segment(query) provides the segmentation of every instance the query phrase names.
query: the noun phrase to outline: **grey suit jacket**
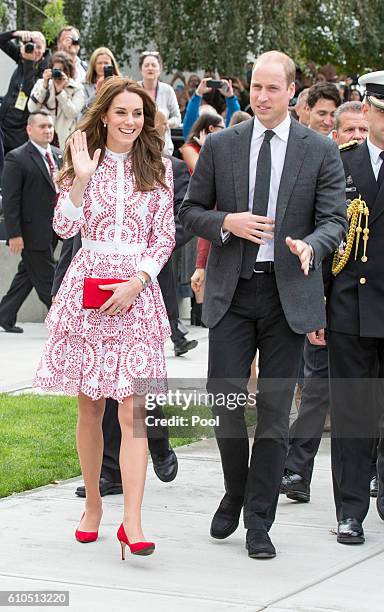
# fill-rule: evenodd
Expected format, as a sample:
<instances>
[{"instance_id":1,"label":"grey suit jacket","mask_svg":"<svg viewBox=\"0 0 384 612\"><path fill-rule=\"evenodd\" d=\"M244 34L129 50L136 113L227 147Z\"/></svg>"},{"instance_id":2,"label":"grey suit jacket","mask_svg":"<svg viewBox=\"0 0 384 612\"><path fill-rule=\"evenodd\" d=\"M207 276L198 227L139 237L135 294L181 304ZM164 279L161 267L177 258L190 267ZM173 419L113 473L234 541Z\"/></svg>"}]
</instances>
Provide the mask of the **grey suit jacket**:
<instances>
[{"instance_id":1,"label":"grey suit jacket","mask_svg":"<svg viewBox=\"0 0 384 612\"><path fill-rule=\"evenodd\" d=\"M276 281L282 306L287 322L294 332L302 334L325 327L324 289L320 264L325 256L337 248L347 229L343 168L338 149L335 143L292 120L278 196L275 223L274 257ZM203 311L203 321L209 327L214 327L226 313L231 303L239 278L245 241L233 235L224 244L221 239L221 229L226 213L248 211L249 160L253 123L252 119L236 126L208 136L200 155L179 215L181 221L188 230L197 235L210 240L212 244L206 272L206 284ZM290 253L285 243L286 236L302 239L312 245L315 255L313 268L307 277L303 275L298 257Z\"/></svg>"}]
</instances>

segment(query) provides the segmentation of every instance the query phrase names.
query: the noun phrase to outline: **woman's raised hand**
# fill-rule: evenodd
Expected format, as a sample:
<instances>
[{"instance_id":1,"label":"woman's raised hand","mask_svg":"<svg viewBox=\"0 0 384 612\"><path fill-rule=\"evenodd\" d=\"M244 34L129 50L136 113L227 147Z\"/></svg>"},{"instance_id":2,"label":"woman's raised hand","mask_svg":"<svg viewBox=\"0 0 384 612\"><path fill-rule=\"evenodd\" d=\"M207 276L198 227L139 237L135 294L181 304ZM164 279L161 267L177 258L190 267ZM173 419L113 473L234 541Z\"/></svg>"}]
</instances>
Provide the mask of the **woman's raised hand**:
<instances>
[{"instance_id":1,"label":"woman's raised hand","mask_svg":"<svg viewBox=\"0 0 384 612\"><path fill-rule=\"evenodd\" d=\"M194 139L200 146L201 147L203 146L207 137L207 134L205 130L204 129L199 131L199 137L195 136Z\"/></svg>"},{"instance_id":2,"label":"woman's raised hand","mask_svg":"<svg viewBox=\"0 0 384 612\"><path fill-rule=\"evenodd\" d=\"M97 168L101 152L101 149L96 149L91 160L88 150L86 133L79 130L76 130L69 141L73 166L76 176L79 181L86 182L89 180Z\"/></svg>"}]
</instances>

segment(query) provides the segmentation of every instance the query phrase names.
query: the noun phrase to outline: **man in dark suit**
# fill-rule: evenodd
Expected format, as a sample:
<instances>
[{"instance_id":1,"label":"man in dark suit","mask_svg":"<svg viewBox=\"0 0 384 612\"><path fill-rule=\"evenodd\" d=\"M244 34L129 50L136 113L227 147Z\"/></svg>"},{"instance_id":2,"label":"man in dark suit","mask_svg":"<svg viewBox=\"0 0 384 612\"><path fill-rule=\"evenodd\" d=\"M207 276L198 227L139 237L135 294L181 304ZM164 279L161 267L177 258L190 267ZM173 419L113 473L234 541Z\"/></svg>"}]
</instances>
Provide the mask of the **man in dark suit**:
<instances>
[{"instance_id":1,"label":"man in dark suit","mask_svg":"<svg viewBox=\"0 0 384 612\"><path fill-rule=\"evenodd\" d=\"M384 323L384 213L384 70L364 75L358 82L367 87L363 111L368 121L368 136L365 142L341 153L345 172L347 205L357 209L351 223L344 259L334 271L335 275L327 302L328 306L328 343L330 378L332 433L332 469L338 529L337 541L344 544L361 544L365 539L362 524L369 509L372 449L383 413ZM378 473L379 487L377 505L380 516L384 519L384 464L383 443L381 439L378 449ZM349 243L352 251L348 259ZM356 221L356 231L352 230Z\"/></svg>"},{"instance_id":2,"label":"man in dark suit","mask_svg":"<svg viewBox=\"0 0 384 612\"><path fill-rule=\"evenodd\" d=\"M106 408L102 426L104 439L104 448L100 482L100 496L122 492L119 458L121 435L117 409L119 404L109 397L106 402ZM156 474L163 482L171 482L176 476L178 467L177 456L169 444L168 427L156 425L148 428L148 444ZM174 207L176 230L176 249L181 247L192 239L193 235L184 229L178 220L177 216L188 186L190 176L186 164L175 157L171 157L174 183ZM170 321L177 321L179 315L176 294L175 282L171 260L169 260L159 274L158 279ZM81 247L81 236L79 234L73 238L64 241L61 256L58 263L52 290L52 295L56 295L68 267L73 257ZM163 418L164 414L158 405L152 412L155 418ZM81 497L85 497L85 487L81 486L76 489L76 494Z\"/></svg>"},{"instance_id":3,"label":"man in dark suit","mask_svg":"<svg viewBox=\"0 0 384 612\"><path fill-rule=\"evenodd\" d=\"M306 339L304 347L304 380L298 417L290 429L290 446L286 461L280 492L286 494L287 498L300 502L310 502L310 487L315 457L319 448L327 414L329 410L329 389L328 352L325 340L320 344L312 344ZM334 101L334 118L335 124L332 136L340 148L345 148L351 140L363 142L367 135L368 125L366 118L363 114L361 102L347 102L336 108L336 103L339 95L334 84L328 84L327 91L328 96L332 95L332 87L336 97ZM323 262L323 275L326 294L331 278L331 266L332 256ZM322 88L314 87L317 96L322 94ZM376 468L374 464L372 478L376 480ZM320 110L326 111L320 104ZM332 107L328 106L328 112L330 112ZM330 98L325 101L330 104Z\"/></svg>"},{"instance_id":4,"label":"man in dark suit","mask_svg":"<svg viewBox=\"0 0 384 612\"><path fill-rule=\"evenodd\" d=\"M27 129L29 139L27 143L11 151L6 155L2 179L3 206L6 230L10 251L22 257L16 274L7 293L0 302L0 325L6 332L23 333L23 328L15 326L18 310L34 287L40 299L49 309L51 303L51 291L55 266L53 255L53 247L54 235L52 227L53 213L57 195L54 180L54 171L61 167L62 156L58 149L50 146L54 133L53 120L45 110L29 115Z\"/></svg>"},{"instance_id":5,"label":"man in dark suit","mask_svg":"<svg viewBox=\"0 0 384 612\"><path fill-rule=\"evenodd\" d=\"M321 267L322 259L337 247L346 229L342 165L336 144L290 119L287 106L294 93L295 63L283 53L272 51L259 56L254 66L251 87L251 105L256 117L233 128L209 136L202 150L180 213L181 220L187 229L212 242L208 264L203 316L204 323L210 328L209 344L208 389L216 398L214 413L218 421L216 434L222 462L226 492L212 521L211 536L221 539L226 538L237 528L243 505L248 555L253 558L275 557L276 552L267 532L273 524L288 443L289 415L305 334L323 328L325 321L324 292ZM259 352L259 369L257 402L258 418L249 467L249 447L244 415L244 395L239 395L236 410L221 409L222 397L232 393L245 393L251 365L258 348Z\"/></svg>"}]
</instances>

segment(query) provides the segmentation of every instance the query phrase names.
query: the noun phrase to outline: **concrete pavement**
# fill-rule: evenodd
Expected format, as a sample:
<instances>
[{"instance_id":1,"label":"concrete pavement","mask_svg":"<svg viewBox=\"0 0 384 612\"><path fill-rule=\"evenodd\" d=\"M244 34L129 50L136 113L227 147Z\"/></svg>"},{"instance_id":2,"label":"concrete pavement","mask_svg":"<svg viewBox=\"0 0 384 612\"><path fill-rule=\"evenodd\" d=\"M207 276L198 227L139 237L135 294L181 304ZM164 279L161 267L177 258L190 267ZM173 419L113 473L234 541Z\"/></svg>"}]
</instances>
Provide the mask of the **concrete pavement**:
<instances>
[{"instance_id":1,"label":"concrete pavement","mask_svg":"<svg viewBox=\"0 0 384 612\"><path fill-rule=\"evenodd\" d=\"M122 516L122 496L104 497L104 514L98 542L84 546L75 541L74 532L82 512L83 502L73 494L80 479L74 479L0 500L0 590L70 590L70 609L76 612L84 610L116 612L122 610L204 612L234 611L303 612L382 612L384 589L381 580L384 557L384 527L375 510L374 502L365 524L366 544L350 547L337 544L334 533L335 521L331 486L329 440L322 441L314 472L311 504L297 504L281 496L276 521L271 533L278 555L274 560L250 560L244 548L245 531L242 526L226 541L216 541L209 537L210 520L223 491L220 463L215 441L206 440L178 449L179 473L174 483L160 483L149 466L143 510L144 532L158 544L154 555L142 558L130 555L122 562L116 532ZM30 384L45 335L43 325L25 325L25 334L18 336L0 333L0 384L3 390L13 390ZM206 330L193 327L190 336L200 338L199 347L182 358L172 357L171 345L167 346L169 374L173 377L197 377L205 373L207 348Z\"/></svg>"}]
</instances>

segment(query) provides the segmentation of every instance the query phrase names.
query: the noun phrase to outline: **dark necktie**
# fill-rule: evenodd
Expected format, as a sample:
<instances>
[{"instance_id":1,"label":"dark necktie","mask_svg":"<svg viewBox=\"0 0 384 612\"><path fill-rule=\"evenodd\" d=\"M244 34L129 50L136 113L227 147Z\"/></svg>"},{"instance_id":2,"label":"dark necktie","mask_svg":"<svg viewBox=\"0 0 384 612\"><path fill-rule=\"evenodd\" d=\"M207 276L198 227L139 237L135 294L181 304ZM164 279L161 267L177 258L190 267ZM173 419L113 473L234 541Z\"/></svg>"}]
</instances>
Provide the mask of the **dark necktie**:
<instances>
[{"instance_id":1,"label":"dark necktie","mask_svg":"<svg viewBox=\"0 0 384 612\"><path fill-rule=\"evenodd\" d=\"M270 142L275 133L271 130L264 131L264 139L261 146L257 162L255 185L252 212L253 214L267 216L270 186L271 172L271 151ZM259 247L260 246L246 239L243 257L240 277L250 279L253 273Z\"/></svg>"},{"instance_id":2,"label":"dark necktie","mask_svg":"<svg viewBox=\"0 0 384 612\"><path fill-rule=\"evenodd\" d=\"M52 157L48 151L47 151L45 155L45 157L48 163L50 175L52 180L53 183L54 181L54 174L55 168L54 163Z\"/></svg>"},{"instance_id":3,"label":"dark necktie","mask_svg":"<svg viewBox=\"0 0 384 612\"><path fill-rule=\"evenodd\" d=\"M377 179L377 182L380 189L382 183L384 179L384 151L381 151L380 156L383 161L380 167Z\"/></svg>"}]
</instances>

